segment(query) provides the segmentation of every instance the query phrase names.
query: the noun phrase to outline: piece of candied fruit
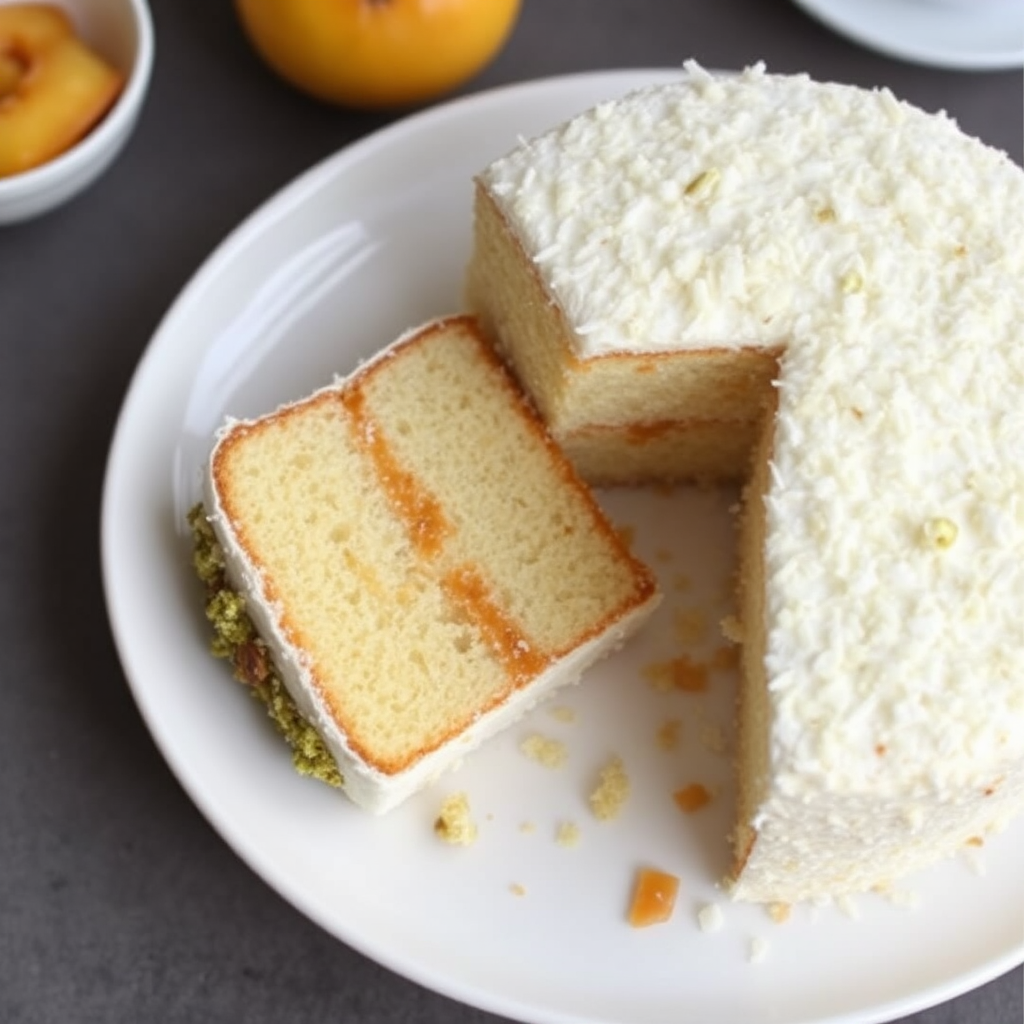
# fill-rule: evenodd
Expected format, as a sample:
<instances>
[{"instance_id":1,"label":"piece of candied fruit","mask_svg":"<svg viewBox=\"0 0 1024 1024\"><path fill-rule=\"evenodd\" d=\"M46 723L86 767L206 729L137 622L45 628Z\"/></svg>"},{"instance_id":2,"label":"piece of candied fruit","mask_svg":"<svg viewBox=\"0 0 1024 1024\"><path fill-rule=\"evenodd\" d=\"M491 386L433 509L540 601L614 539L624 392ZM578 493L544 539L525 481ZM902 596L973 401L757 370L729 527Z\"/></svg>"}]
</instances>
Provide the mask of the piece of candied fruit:
<instances>
[{"instance_id":1,"label":"piece of candied fruit","mask_svg":"<svg viewBox=\"0 0 1024 1024\"><path fill-rule=\"evenodd\" d=\"M651 867L643 867L637 870L628 915L629 924L633 927L638 928L666 922L671 918L681 882L677 876Z\"/></svg>"}]
</instances>

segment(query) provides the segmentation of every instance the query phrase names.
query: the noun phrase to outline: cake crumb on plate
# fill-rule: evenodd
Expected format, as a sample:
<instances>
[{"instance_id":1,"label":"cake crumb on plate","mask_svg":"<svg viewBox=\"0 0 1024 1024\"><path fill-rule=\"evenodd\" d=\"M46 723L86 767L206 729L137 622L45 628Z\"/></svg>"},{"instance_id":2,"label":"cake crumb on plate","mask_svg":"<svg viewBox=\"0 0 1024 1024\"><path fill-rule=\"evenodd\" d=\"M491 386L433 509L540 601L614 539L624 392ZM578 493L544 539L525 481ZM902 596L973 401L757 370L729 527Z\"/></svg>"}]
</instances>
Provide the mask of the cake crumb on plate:
<instances>
[{"instance_id":1,"label":"cake crumb on plate","mask_svg":"<svg viewBox=\"0 0 1024 1024\"><path fill-rule=\"evenodd\" d=\"M568 753L566 746L562 742L542 736L538 734L533 734L522 741L519 748L527 757L548 768L557 768L563 765L567 759Z\"/></svg>"},{"instance_id":2,"label":"cake crumb on plate","mask_svg":"<svg viewBox=\"0 0 1024 1024\"><path fill-rule=\"evenodd\" d=\"M457 792L446 797L442 803L440 811L434 823L435 834L448 844L468 846L473 844L478 836L477 826L472 819L467 795L463 792Z\"/></svg>"},{"instance_id":3,"label":"cake crumb on plate","mask_svg":"<svg viewBox=\"0 0 1024 1024\"><path fill-rule=\"evenodd\" d=\"M589 802L594 815L600 820L611 820L618 816L629 797L630 789L630 781L621 757L615 756L601 769L598 785L589 796Z\"/></svg>"},{"instance_id":4,"label":"cake crumb on plate","mask_svg":"<svg viewBox=\"0 0 1024 1024\"><path fill-rule=\"evenodd\" d=\"M715 903L703 905L697 912L697 918L698 924L702 932L710 933L721 930L724 925L724 916L720 906Z\"/></svg>"}]
</instances>

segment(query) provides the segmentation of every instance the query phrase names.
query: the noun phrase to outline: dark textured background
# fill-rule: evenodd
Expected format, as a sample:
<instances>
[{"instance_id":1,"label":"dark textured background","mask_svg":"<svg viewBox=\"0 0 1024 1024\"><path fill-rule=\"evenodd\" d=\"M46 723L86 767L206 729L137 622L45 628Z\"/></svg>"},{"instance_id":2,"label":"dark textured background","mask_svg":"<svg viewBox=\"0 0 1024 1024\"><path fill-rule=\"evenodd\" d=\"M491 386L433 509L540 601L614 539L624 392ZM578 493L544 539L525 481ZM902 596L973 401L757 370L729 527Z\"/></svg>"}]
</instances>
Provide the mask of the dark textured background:
<instances>
[{"instance_id":1,"label":"dark textured background","mask_svg":"<svg viewBox=\"0 0 1024 1024\"><path fill-rule=\"evenodd\" d=\"M105 615L98 560L99 503L106 451L129 377L160 317L215 244L268 196L313 163L396 116L347 112L310 102L272 78L244 43L227 0L153 0L158 55L151 93L138 131L115 166L86 194L48 217L0 231L0 684L0 1022L264 1022L336 1021L485 1023L498 1018L457 1004L393 975L329 937L283 902L239 861L189 802L159 756L135 709L112 645ZM924 107L948 109L966 129L1022 158L1022 75L1018 72L968 74L915 67L868 53L826 31L785 0L529 0L507 49L466 91L537 76L608 67L673 65L692 55L708 67L733 68L764 58L771 69L890 88ZM1023 1019L1020 968L980 989L908 1019L916 1024L1018 1024Z\"/></svg>"}]
</instances>

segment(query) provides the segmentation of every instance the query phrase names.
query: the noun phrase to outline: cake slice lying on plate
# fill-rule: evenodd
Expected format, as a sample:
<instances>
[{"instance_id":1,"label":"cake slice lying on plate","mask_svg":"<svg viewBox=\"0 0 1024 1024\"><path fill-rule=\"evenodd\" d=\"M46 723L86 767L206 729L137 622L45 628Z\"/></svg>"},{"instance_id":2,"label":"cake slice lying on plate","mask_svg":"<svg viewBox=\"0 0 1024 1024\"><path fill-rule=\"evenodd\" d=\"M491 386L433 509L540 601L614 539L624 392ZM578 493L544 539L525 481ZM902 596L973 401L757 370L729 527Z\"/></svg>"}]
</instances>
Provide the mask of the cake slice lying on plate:
<instances>
[{"instance_id":1,"label":"cake slice lying on plate","mask_svg":"<svg viewBox=\"0 0 1024 1024\"><path fill-rule=\"evenodd\" d=\"M204 503L230 588L244 597L246 611L295 706L335 760L345 792L356 803L377 814L392 808L555 688L577 680L586 667L622 643L651 613L659 600L653 576L627 549L467 316L434 321L404 336L349 377L254 421L229 421L219 433L210 460Z\"/></svg>"}]
</instances>

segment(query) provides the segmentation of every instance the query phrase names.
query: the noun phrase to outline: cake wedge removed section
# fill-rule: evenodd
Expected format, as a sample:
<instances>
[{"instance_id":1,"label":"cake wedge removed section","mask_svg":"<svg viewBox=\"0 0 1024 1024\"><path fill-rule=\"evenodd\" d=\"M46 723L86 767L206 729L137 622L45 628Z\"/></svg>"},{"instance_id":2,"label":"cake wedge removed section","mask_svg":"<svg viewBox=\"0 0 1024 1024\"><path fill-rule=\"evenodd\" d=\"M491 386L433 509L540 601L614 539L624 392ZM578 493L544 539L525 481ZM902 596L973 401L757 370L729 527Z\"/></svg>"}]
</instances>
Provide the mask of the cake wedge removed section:
<instances>
[{"instance_id":1,"label":"cake wedge removed section","mask_svg":"<svg viewBox=\"0 0 1024 1024\"><path fill-rule=\"evenodd\" d=\"M316 729L337 762L348 797L375 814L392 808L557 687L577 680L586 667L625 641L659 602L653 574L631 555L468 316L436 320L404 336L349 377L254 421L229 421L219 432L209 465L205 501L211 527L223 549L229 584L245 597L246 608L300 712Z\"/></svg>"}]
</instances>

